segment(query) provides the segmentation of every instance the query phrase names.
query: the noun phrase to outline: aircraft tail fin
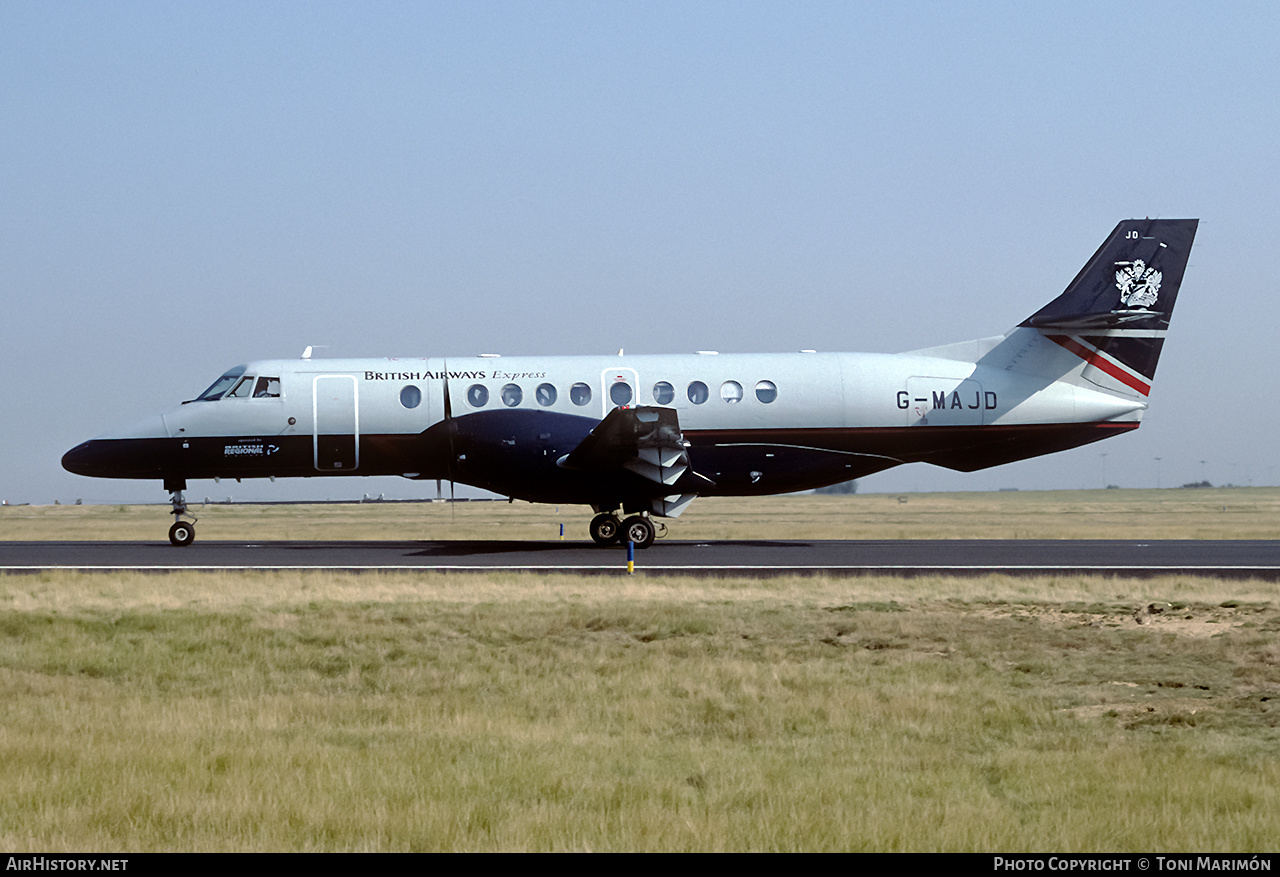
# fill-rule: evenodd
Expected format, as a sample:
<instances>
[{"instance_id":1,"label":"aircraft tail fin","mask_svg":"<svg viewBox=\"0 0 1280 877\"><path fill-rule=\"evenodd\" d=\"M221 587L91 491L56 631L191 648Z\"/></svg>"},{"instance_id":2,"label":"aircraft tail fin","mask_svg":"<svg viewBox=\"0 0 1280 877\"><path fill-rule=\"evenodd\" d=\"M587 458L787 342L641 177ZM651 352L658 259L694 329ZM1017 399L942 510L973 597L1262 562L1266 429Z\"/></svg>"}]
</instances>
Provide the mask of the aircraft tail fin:
<instances>
[{"instance_id":1,"label":"aircraft tail fin","mask_svg":"<svg viewBox=\"0 0 1280 877\"><path fill-rule=\"evenodd\" d=\"M1049 339L1087 362L1084 377L1106 385L1115 381L1145 396L1149 393L1169 321L1181 284L1198 223L1197 219L1146 219L1121 221L1062 294L1022 322L1019 326L1037 329Z\"/></svg>"}]
</instances>

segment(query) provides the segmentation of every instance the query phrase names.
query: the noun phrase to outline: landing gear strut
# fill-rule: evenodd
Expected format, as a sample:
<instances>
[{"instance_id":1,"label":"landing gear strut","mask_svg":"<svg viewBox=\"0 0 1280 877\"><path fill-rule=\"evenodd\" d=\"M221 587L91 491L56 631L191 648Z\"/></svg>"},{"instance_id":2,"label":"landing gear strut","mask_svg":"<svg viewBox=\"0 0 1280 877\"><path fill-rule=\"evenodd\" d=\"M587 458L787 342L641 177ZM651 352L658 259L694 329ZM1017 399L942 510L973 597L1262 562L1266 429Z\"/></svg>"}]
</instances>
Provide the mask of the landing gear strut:
<instances>
[{"instance_id":1,"label":"landing gear strut","mask_svg":"<svg viewBox=\"0 0 1280 877\"><path fill-rule=\"evenodd\" d=\"M169 540L173 546L182 547L189 545L194 541L195 535L194 524L197 519L189 513L183 492L187 488L184 480L165 482L165 489L171 493L172 513L175 517L175 522L169 529ZM190 521L183 520L190 517Z\"/></svg>"}]
</instances>

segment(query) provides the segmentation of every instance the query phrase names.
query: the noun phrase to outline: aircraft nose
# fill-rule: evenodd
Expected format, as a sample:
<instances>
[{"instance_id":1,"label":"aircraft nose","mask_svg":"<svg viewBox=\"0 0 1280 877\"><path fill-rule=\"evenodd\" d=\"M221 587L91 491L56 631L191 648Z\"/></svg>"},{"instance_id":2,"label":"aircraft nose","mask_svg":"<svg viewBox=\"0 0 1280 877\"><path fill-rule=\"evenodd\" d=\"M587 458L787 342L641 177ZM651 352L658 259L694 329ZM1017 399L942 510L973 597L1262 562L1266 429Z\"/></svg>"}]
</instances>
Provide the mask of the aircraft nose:
<instances>
[{"instance_id":1,"label":"aircraft nose","mask_svg":"<svg viewBox=\"0 0 1280 877\"><path fill-rule=\"evenodd\" d=\"M72 473L91 477L99 475L102 471L105 464L103 442L95 439L81 443L64 454L61 461L63 468Z\"/></svg>"},{"instance_id":2,"label":"aircraft nose","mask_svg":"<svg viewBox=\"0 0 1280 877\"><path fill-rule=\"evenodd\" d=\"M99 438L82 443L69 451L62 457L62 464L65 469L75 474L93 477L118 478L163 478L170 464L170 450L165 439L133 439Z\"/></svg>"},{"instance_id":3,"label":"aircraft nose","mask_svg":"<svg viewBox=\"0 0 1280 877\"><path fill-rule=\"evenodd\" d=\"M170 448L166 425L161 416L152 416L125 429L86 441L68 451L62 458L62 466L72 473L91 477L142 478L161 477L169 461Z\"/></svg>"}]
</instances>

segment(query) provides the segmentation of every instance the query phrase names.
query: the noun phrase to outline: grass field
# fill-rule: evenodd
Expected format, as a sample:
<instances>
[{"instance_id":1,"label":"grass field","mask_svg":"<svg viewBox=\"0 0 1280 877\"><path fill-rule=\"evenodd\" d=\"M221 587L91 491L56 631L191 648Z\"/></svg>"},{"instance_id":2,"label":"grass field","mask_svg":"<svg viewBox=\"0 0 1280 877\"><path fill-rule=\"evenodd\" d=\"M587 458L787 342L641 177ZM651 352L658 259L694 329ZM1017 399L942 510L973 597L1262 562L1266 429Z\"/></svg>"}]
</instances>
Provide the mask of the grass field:
<instances>
[{"instance_id":1,"label":"grass field","mask_svg":"<svg viewBox=\"0 0 1280 877\"><path fill-rule=\"evenodd\" d=\"M1122 490L826 496L804 495L757 498L697 499L679 519L668 522L672 539L773 539L1098 538L1280 539L1280 488L1227 488L1217 489ZM588 508L523 503L479 502L471 503L392 503L293 505L194 505L199 539L255 540L558 539L561 523L567 540L587 540ZM170 518L167 506L38 506L0 507L0 540L79 539L165 540Z\"/></svg>"},{"instance_id":2,"label":"grass field","mask_svg":"<svg viewBox=\"0 0 1280 877\"><path fill-rule=\"evenodd\" d=\"M1274 851L1280 799L1280 613L1272 584L1191 579L797 578L770 580L418 574L50 574L0 578L0 692L6 712L0 739L0 846L14 851L277 850L997 850Z\"/></svg>"},{"instance_id":3,"label":"grass field","mask_svg":"<svg viewBox=\"0 0 1280 877\"><path fill-rule=\"evenodd\" d=\"M1280 606L1274 583L1194 578L988 577L722 579L495 574L281 572L137 574L51 573L0 576L0 847L15 851L280 850L608 850L1275 851L1280 797ZM897 527L924 536L1048 535L1055 515L1045 494L975 494L964 497L802 498L715 504L677 527L750 539L771 527L848 527L841 535L886 537ZM200 538L244 538L359 538L439 538L438 529L503 538L543 538L554 509L489 503L449 510L433 506L220 507L206 510ZM1278 491L1096 492L1064 496L1056 516L1132 521L1123 536L1268 535ZM8 538L163 538L164 508L4 508L0 523Z\"/></svg>"}]
</instances>

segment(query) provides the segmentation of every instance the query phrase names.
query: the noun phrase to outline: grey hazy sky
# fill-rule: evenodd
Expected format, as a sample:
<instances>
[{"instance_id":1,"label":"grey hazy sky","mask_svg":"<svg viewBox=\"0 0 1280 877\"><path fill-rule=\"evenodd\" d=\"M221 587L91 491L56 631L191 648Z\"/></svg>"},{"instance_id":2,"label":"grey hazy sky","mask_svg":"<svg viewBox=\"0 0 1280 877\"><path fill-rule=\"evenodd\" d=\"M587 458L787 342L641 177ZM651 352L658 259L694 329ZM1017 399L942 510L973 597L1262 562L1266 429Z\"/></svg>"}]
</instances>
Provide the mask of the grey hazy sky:
<instances>
[{"instance_id":1,"label":"grey hazy sky","mask_svg":"<svg viewBox=\"0 0 1280 877\"><path fill-rule=\"evenodd\" d=\"M310 343L329 356L722 351L905 350L1004 332L1061 291L1118 220L1132 216L1199 217L1202 221L1144 427L1135 434L1063 454L968 475L915 465L865 479L867 490L1100 487L1105 480L1130 487L1162 485L1196 481L1275 484L1277 273L1280 5L1269 3L521 3L71 3L0 0L0 355L3 368L0 497L13 501L165 499L158 484L84 479L61 471L59 456L76 443L194 396L228 366L253 358L296 356ZM191 495L258 497L421 495L435 485L364 479L233 485L193 482Z\"/></svg>"}]
</instances>

